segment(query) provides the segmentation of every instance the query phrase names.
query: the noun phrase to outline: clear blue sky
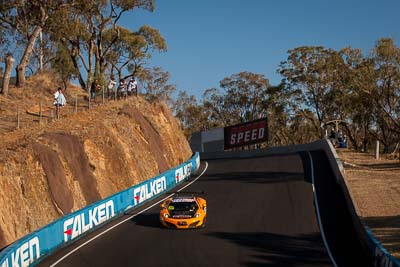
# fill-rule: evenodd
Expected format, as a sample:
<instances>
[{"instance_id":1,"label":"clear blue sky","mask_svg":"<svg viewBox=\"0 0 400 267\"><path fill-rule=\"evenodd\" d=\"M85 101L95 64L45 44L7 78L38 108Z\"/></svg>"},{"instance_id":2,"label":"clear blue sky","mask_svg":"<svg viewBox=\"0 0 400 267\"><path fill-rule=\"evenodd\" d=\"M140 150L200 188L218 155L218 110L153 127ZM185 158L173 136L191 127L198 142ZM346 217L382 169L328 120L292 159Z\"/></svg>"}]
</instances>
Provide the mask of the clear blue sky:
<instances>
[{"instance_id":1,"label":"clear blue sky","mask_svg":"<svg viewBox=\"0 0 400 267\"><path fill-rule=\"evenodd\" d=\"M135 30L140 26L146 24L158 29L167 41L168 52L154 55L150 65L159 66L171 74L171 83L176 85L179 90L184 90L200 99L204 89L218 86L222 78L244 71L248 71L265 75L272 85L277 85L281 79L276 70L280 62L286 59L288 50L300 46L320 45L337 50L347 46L362 49L364 53L368 53L380 37L393 37L399 47L400 37L400 0L281 0L277 1L269 0L156 0L156 8L154 13L136 10L123 18L122 25Z\"/></svg>"}]
</instances>

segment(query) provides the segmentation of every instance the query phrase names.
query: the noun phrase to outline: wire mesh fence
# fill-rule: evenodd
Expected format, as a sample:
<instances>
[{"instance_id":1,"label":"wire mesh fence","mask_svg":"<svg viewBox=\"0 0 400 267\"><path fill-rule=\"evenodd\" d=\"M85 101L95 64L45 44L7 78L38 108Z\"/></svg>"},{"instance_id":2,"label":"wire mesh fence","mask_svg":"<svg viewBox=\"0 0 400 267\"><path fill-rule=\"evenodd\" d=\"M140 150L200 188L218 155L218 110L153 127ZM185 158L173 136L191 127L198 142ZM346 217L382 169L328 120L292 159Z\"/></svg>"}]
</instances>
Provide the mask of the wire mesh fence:
<instances>
[{"instance_id":1,"label":"wire mesh fence","mask_svg":"<svg viewBox=\"0 0 400 267\"><path fill-rule=\"evenodd\" d=\"M137 91L130 92L121 90L108 91L103 88L98 92L96 92L95 98L85 95L81 95L69 96L67 105L61 107L57 107L47 100L40 100L36 103L32 103L29 109L19 104L14 110L7 110L7 112L0 113L0 133L10 132L18 129L51 123L52 121L61 119L75 113L87 111L100 105L106 104L107 102L112 101L126 100L133 96L137 96Z\"/></svg>"}]
</instances>

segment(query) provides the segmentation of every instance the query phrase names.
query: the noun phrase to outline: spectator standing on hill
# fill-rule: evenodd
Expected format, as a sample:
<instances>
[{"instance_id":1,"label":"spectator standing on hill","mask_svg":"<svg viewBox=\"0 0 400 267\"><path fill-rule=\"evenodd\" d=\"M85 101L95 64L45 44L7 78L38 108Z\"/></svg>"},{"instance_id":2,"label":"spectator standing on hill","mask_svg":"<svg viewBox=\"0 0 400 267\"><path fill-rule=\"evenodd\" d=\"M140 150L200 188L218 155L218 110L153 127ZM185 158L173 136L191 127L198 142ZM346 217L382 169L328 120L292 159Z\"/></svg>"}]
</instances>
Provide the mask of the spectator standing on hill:
<instances>
[{"instance_id":1,"label":"spectator standing on hill","mask_svg":"<svg viewBox=\"0 0 400 267\"><path fill-rule=\"evenodd\" d=\"M132 77L129 82L128 85L128 93L131 95L135 94L136 96L137 94L137 90L136 92L137 85L136 81L134 77Z\"/></svg>"},{"instance_id":2,"label":"spectator standing on hill","mask_svg":"<svg viewBox=\"0 0 400 267\"><path fill-rule=\"evenodd\" d=\"M138 94L138 87L137 82L134 76L133 78L132 76L132 80L131 78L130 83L132 87L132 93L133 91L136 97Z\"/></svg>"},{"instance_id":3,"label":"spectator standing on hill","mask_svg":"<svg viewBox=\"0 0 400 267\"><path fill-rule=\"evenodd\" d=\"M116 83L114 75L112 75L111 74L110 79L107 89L108 89L108 97L110 98L115 91L115 87Z\"/></svg>"},{"instance_id":4,"label":"spectator standing on hill","mask_svg":"<svg viewBox=\"0 0 400 267\"><path fill-rule=\"evenodd\" d=\"M122 97L126 92L127 88L127 85L125 79L121 79L119 85L118 90L120 93Z\"/></svg>"},{"instance_id":5,"label":"spectator standing on hill","mask_svg":"<svg viewBox=\"0 0 400 267\"><path fill-rule=\"evenodd\" d=\"M61 107L66 105L66 99L62 91L62 88L60 87L58 87L57 91L54 95L54 101L53 103L56 107L56 112L58 118L61 114Z\"/></svg>"},{"instance_id":6,"label":"spectator standing on hill","mask_svg":"<svg viewBox=\"0 0 400 267\"><path fill-rule=\"evenodd\" d=\"M130 79L127 83L127 95L132 95L132 86L131 81Z\"/></svg>"}]
</instances>

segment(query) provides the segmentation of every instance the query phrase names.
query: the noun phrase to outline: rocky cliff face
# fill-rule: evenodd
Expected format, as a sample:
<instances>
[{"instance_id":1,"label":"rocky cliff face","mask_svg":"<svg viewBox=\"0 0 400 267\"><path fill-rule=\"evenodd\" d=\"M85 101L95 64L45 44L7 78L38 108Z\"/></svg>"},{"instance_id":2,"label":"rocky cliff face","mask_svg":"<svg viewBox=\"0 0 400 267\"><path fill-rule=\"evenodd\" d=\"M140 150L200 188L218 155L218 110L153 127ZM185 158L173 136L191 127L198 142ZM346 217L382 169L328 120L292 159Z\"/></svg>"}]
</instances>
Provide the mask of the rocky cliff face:
<instances>
[{"instance_id":1,"label":"rocky cliff face","mask_svg":"<svg viewBox=\"0 0 400 267\"><path fill-rule=\"evenodd\" d=\"M46 125L28 128L1 135L0 158L0 248L31 232L62 216L156 175L187 160L192 153L178 123L168 108L163 104L150 104L139 97L117 102L111 102L88 111L75 114Z\"/></svg>"}]
</instances>

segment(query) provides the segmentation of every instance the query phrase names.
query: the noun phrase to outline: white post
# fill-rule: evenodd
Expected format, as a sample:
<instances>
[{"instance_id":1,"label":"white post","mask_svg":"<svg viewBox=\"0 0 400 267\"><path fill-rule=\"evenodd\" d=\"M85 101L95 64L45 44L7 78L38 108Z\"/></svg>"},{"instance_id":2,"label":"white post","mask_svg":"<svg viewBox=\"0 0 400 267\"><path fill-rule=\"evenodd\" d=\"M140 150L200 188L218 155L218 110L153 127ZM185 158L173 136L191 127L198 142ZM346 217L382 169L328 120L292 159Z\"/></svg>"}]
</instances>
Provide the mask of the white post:
<instances>
[{"instance_id":1,"label":"white post","mask_svg":"<svg viewBox=\"0 0 400 267\"><path fill-rule=\"evenodd\" d=\"M43 40L42 31L40 31L40 47L39 45L40 49L40 70L42 73L43 69Z\"/></svg>"},{"instance_id":2,"label":"white post","mask_svg":"<svg viewBox=\"0 0 400 267\"><path fill-rule=\"evenodd\" d=\"M377 139L375 149L375 159L379 160L379 142Z\"/></svg>"},{"instance_id":3,"label":"white post","mask_svg":"<svg viewBox=\"0 0 400 267\"><path fill-rule=\"evenodd\" d=\"M39 124L43 123L42 122L42 103L40 100L39 107Z\"/></svg>"}]
</instances>

